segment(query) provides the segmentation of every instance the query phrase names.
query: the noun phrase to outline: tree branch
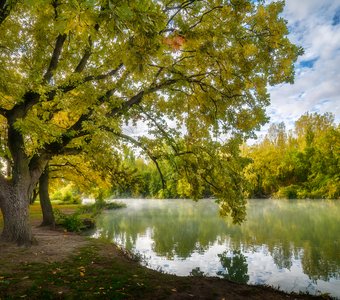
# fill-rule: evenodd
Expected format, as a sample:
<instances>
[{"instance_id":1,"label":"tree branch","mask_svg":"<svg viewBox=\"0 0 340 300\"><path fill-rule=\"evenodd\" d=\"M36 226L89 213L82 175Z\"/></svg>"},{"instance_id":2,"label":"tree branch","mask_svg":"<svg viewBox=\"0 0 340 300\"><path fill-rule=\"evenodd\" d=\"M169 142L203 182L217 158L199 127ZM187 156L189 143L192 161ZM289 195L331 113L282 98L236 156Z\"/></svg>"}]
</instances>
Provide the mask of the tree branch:
<instances>
[{"instance_id":1,"label":"tree branch","mask_svg":"<svg viewBox=\"0 0 340 300\"><path fill-rule=\"evenodd\" d=\"M134 145L140 148L145 151L145 152L155 165L160 176L162 183L162 188L165 189L166 182L157 160L158 158L151 153L148 148L143 145L142 143L135 139L125 134L116 132L110 128L103 126L102 129L103 129L110 132L119 137L128 141Z\"/></svg>"},{"instance_id":2,"label":"tree branch","mask_svg":"<svg viewBox=\"0 0 340 300\"><path fill-rule=\"evenodd\" d=\"M163 137L167 139L169 141L171 148L175 151L173 152L178 153L178 149L175 140L170 136L169 135L157 121L156 119L152 117L150 113L146 112L141 106L140 109L145 116L150 120L153 122L153 123L161 133Z\"/></svg>"},{"instance_id":3,"label":"tree branch","mask_svg":"<svg viewBox=\"0 0 340 300\"><path fill-rule=\"evenodd\" d=\"M145 95L150 94L163 88L171 85L177 82L179 80L173 79L169 79L157 85L155 85L145 90L141 91L135 95L131 97L128 101L124 102L119 108L114 108L108 115L108 117L112 116L111 117L119 115L123 113L123 112L140 103Z\"/></svg>"},{"instance_id":4,"label":"tree branch","mask_svg":"<svg viewBox=\"0 0 340 300\"><path fill-rule=\"evenodd\" d=\"M83 148L82 147L74 148L68 148L66 147L62 149L59 153L61 155L76 155L80 154L83 150Z\"/></svg>"},{"instance_id":5,"label":"tree branch","mask_svg":"<svg viewBox=\"0 0 340 300\"><path fill-rule=\"evenodd\" d=\"M43 154L36 154L30 159L29 166L29 170L32 177L37 177L39 178L35 178L38 180L45 167L47 163L51 157L45 153Z\"/></svg>"},{"instance_id":6,"label":"tree branch","mask_svg":"<svg viewBox=\"0 0 340 300\"><path fill-rule=\"evenodd\" d=\"M47 100L49 101L53 100L59 90L60 92L66 93L78 87L82 84L92 81L103 80L111 76L117 75L116 74L123 66L122 62L118 67L112 70L105 74L101 74L96 76L92 75L86 76L84 79L76 81L72 83L67 85L59 86L57 88L50 91L47 96Z\"/></svg>"},{"instance_id":7,"label":"tree branch","mask_svg":"<svg viewBox=\"0 0 340 300\"><path fill-rule=\"evenodd\" d=\"M41 152L50 156L60 154L63 149L75 138L81 137L89 134L90 133L83 129L83 122L89 120L94 112L94 108L90 107L87 112L81 115L78 120L63 133L58 140L51 143L46 144L41 148L45 151ZM106 117L115 117L121 114L126 110L139 103L142 101L144 95L154 92L172 84L178 81L171 79L150 88L145 91L141 91L122 104L121 108L115 108L108 113ZM114 89L106 91L105 95L98 98L98 102L102 102L112 96Z\"/></svg>"},{"instance_id":8,"label":"tree branch","mask_svg":"<svg viewBox=\"0 0 340 300\"><path fill-rule=\"evenodd\" d=\"M55 46L53 52L50 62L49 66L43 78L46 83L50 82L53 76L53 73L56 69L58 65L62 49L67 36L66 34L59 34L56 40Z\"/></svg>"},{"instance_id":9,"label":"tree branch","mask_svg":"<svg viewBox=\"0 0 340 300\"><path fill-rule=\"evenodd\" d=\"M88 45L85 50L84 54L77 66L74 72L77 73L81 73L84 69L85 68L88 61L92 53L92 41L91 34L88 38ZM100 27L98 23L96 23L94 27L97 33Z\"/></svg>"},{"instance_id":10,"label":"tree branch","mask_svg":"<svg viewBox=\"0 0 340 300\"><path fill-rule=\"evenodd\" d=\"M167 24L166 24L164 29L159 32L159 34L170 31L174 31L177 29L167 29L167 28L171 23L173 21L177 14L181 12L181 10L182 10L189 6L197 0L188 0L186 1L185 1L181 4L177 6L171 7L166 7L164 10L165 12L173 10L177 10L169 18Z\"/></svg>"},{"instance_id":11,"label":"tree branch","mask_svg":"<svg viewBox=\"0 0 340 300\"><path fill-rule=\"evenodd\" d=\"M74 71L76 73L80 73L84 70L89 59L92 53L91 48L92 48L92 44L91 37L89 37L89 45L90 46L86 47L83 57L82 57Z\"/></svg>"},{"instance_id":12,"label":"tree branch","mask_svg":"<svg viewBox=\"0 0 340 300\"><path fill-rule=\"evenodd\" d=\"M142 100L145 92L144 91L140 91L140 92L132 97L127 101L122 104L120 108L115 108L112 110L111 111L109 115L112 116L116 116L121 114L126 110L135 105L140 103Z\"/></svg>"},{"instance_id":13,"label":"tree branch","mask_svg":"<svg viewBox=\"0 0 340 300\"><path fill-rule=\"evenodd\" d=\"M224 7L221 5L214 7L208 11L204 12L201 16L200 18L196 23L189 27L189 30L191 30L202 22L204 17L208 14L217 9L220 9Z\"/></svg>"},{"instance_id":14,"label":"tree branch","mask_svg":"<svg viewBox=\"0 0 340 300\"><path fill-rule=\"evenodd\" d=\"M0 25L2 24L9 15L11 11L18 1L16 0L8 1L10 0L0 0Z\"/></svg>"},{"instance_id":15,"label":"tree branch","mask_svg":"<svg viewBox=\"0 0 340 300\"><path fill-rule=\"evenodd\" d=\"M92 39L90 35L88 38L88 46L87 46L84 54L76 68L74 72L77 73L79 73L83 71L92 53ZM99 29L99 25L97 22L94 27L97 32Z\"/></svg>"},{"instance_id":16,"label":"tree branch","mask_svg":"<svg viewBox=\"0 0 340 300\"><path fill-rule=\"evenodd\" d=\"M8 112L8 110L4 108L0 107L0 115L4 116L5 118L7 116Z\"/></svg>"},{"instance_id":17,"label":"tree branch","mask_svg":"<svg viewBox=\"0 0 340 300\"><path fill-rule=\"evenodd\" d=\"M16 115L21 118L25 117L30 108L39 102L41 95L36 92L29 91L24 94L22 102L15 104L11 110L7 110L3 108L0 108L0 114L7 118L12 115ZM82 80L72 83L68 85L60 86L48 92L46 97L47 101L52 101L55 97L59 91L66 93L76 88L82 84L92 81L97 80L102 80L114 75L124 66L121 63L117 68L112 70L108 73L95 76L91 75L86 77Z\"/></svg>"},{"instance_id":18,"label":"tree branch","mask_svg":"<svg viewBox=\"0 0 340 300\"><path fill-rule=\"evenodd\" d=\"M43 79L45 83L49 83L53 76L53 73L57 68L62 49L67 36L66 34L59 34L57 37L51 59L47 70L46 71L45 76L44 74ZM59 19L59 14L57 9L60 4L58 0L53 0L52 3L51 3L54 9L55 16L55 20Z\"/></svg>"},{"instance_id":19,"label":"tree branch","mask_svg":"<svg viewBox=\"0 0 340 300\"><path fill-rule=\"evenodd\" d=\"M41 95L37 93L32 91L29 91L25 93L23 97L23 101L15 104L12 108L11 110L6 110L4 111L5 115L4 115L7 119L12 118L16 118L16 119L20 118L24 118L31 107L39 102L40 96Z\"/></svg>"},{"instance_id":20,"label":"tree branch","mask_svg":"<svg viewBox=\"0 0 340 300\"><path fill-rule=\"evenodd\" d=\"M79 166L72 163L68 160L63 164L55 164L50 165L50 167L54 167L57 169L52 169L51 172L56 172L60 170L58 168L66 167L70 167L72 169L86 180L90 180L89 179L88 175L83 173L78 167ZM65 178L65 176L61 177L60 176L56 177L52 177L55 178ZM67 176L66 177L67 179Z\"/></svg>"}]
</instances>

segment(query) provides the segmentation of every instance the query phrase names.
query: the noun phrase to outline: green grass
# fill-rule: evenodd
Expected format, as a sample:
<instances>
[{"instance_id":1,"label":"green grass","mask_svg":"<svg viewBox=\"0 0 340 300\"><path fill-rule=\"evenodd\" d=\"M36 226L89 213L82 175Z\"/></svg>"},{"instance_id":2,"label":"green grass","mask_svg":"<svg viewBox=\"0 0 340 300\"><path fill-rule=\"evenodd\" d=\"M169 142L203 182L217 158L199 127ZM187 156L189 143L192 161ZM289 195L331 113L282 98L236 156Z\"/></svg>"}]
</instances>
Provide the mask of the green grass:
<instances>
[{"instance_id":1,"label":"green grass","mask_svg":"<svg viewBox=\"0 0 340 300\"><path fill-rule=\"evenodd\" d=\"M4 298L9 299L19 297L31 299L55 299L61 297L66 294L68 298L74 299L83 298L104 298L117 299L126 298L126 296L136 295L141 292L145 292L146 287L141 273L137 274L133 274L132 270L127 269L125 264L117 260L110 260L109 264L105 259L101 258L97 255L97 247L93 245L85 248L65 262L45 264L39 263L22 265L18 271L14 274L2 275L2 279L0 279L0 299ZM30 283L28 287L18 288L24 280Z\"/></svg>"},{"instance_id":2,"label":"green grass","mask_svg":"<svg viewBox=\"0 0 340 300\"><path fill-rule=\"evenodd\" d=\"M30 218L31 222L36 222L41 220L42 222L42 213L41 208L39 203L38 202L31 205L30 206ZM71 213L79 209L80 205L76 204L66 204L61 205L57 204L51 204L53 205L53 209L58 209L63 212L66 213ZM3 227L3 218L1 212L0 214L0 229L4 228Z\"/></svg>"},{"instance_id":3,"label":"green grass","mask_svg":"<svg viewBox=\"0 0 340 300\"><path fill-rule=\"evenodd\" d=\"M1 274L0 281L0 299L14 299L18 298L35 299L58 299L62 298L71 299L139 299L141 295L150 295L150 299L155 290L155 282L161 284L161 280L156 272L146 269L123 257L116 259L99 255L98 250L107 242L101 241L92 241L90 245L82 249L68 260L63 262L48 263L29 263L20 265L14 274ZM161 292L166 295L171 294L171 287L166 287Z\"/></svg>"}]
</instances>

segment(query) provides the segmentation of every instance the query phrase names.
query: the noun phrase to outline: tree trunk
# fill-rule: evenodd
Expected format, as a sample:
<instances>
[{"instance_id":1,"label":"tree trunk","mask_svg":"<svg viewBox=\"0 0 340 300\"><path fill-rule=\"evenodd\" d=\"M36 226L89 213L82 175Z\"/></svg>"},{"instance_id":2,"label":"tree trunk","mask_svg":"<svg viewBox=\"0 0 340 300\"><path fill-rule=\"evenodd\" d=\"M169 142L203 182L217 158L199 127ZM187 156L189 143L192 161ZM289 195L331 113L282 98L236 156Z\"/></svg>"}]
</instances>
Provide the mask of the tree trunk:
<instances>
[{"instance_id":1,"label":"tree trunk","mask_svg":"<svg viewBox=\"0 0 340 300\"><path fill-rule=\"evenodd\" d=\"M15 175L10 179L6 179L0 172L0 207L3 217L4 225L1 237L4 241L16 243L21 246L30 246L37 241L33 238L31 226L29 218L29 207L30 197L32 194L33 188L36 184L47 162L46 160L45 162L41 163L41 167L29 172L26 164L19 165L12 174Z\"/></svg>"},{"instance_id":2,"label":"tree trunk","mask_svg":"<svg viewBox=\"0 0 340 300\"><path fill-rule=\"evenodd\" d=\"M37 197L39 194L39 187L35 187L33 190L32 195L30 199L30 205L34 204L35 200L36 202Z\"/></svg>"},{"instance_id":3,"label":"tree trunk","mask_svg":"<svg viewBox=\"0 0 340 300\"><path fill-rule=\"evenodd\" d=\"M6 110L2 114L7 120L7 139L8 149L11 154L11 176L6 178L0 171L0 206L3 217L4 223L3 231L1 235L2 239L9 242L14 242L20 245L30 246L35 240L33 239L31 226L29 220L29 203L33 190L37 183L46 165L51 157L47 152L39 151L31 157L26 153L26 140L28 136L24 135L17 127L17 121L25 118L29 109L33 107L28 104L33 105L40 97L37 93L31 92L27 92L21 102L16 103L11 110Z\"/></svg>"},{"instance_id":4,"label":"tree trunk","mask_svg":"<svg viewBox=\"0 0 340 300\"><path fill-rule=\"evenodd\" d=\"M33 238L32 232L29 220L29 202L27 198L27 194L22 187L16 186L12 187L9 183L6 189L2 191L1 204L1 210L3 215L4 225L2 235L1 234L2 239L8 242L14 242L21 246L29 246L36 241Z\"/></svg>"},{"instance_id":5,"label":"tree trunk","mask_svg":"<svg viewBox=\"0 0 340 300\"><path fill-rule=\"evenodd\" d=\"M39 193L40 201L43 217L43 221L41 225L42 226L51 226L53 229L55 226L55 220L51 203L49 195L49 177L48 166L46 166L44 171L40 177L39 180Z\"/></svg>"}]
</instances>

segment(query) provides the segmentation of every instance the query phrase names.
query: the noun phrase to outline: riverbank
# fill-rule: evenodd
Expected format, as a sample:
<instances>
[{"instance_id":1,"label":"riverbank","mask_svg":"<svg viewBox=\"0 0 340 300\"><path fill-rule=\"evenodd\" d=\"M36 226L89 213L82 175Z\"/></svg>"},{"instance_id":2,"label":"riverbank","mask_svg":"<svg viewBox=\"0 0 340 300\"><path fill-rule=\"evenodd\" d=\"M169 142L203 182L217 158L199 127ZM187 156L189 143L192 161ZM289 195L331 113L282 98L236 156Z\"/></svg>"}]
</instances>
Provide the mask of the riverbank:
<instances>
[{"instance_id":1,"label":"riverbank","mask_svg":"<svg viewBox=\"0 0 340 300\"><path fill-rule=\"evenodd\" d=\"M86 299L308 299L313 297L305 295L286 294L268 287L244 285L217 278L191 277L181 277L160 273L141 266L115 245L104 241L93 239L73 233L68 233L61 230L52 231L47 228L38 227L38 222L34 221L33 230L39 244L30 248L19 248L13 245L0 242L0 299L21 298L26 299Z\"/></svg>"}]
</instances>

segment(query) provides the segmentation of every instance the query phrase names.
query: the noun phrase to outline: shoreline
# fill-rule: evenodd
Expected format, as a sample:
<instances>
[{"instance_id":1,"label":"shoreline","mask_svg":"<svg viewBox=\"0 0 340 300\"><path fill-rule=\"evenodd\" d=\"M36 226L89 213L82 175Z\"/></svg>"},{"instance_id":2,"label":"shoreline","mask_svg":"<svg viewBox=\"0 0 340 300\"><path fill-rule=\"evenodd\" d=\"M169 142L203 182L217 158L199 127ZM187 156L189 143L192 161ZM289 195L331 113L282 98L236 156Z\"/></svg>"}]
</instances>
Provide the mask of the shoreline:
<instances>
[{"instance_id":1,"label":"shoreline","mask_svg":"<svg viewBox=\"0 0 340 300\"><path fill-rule=\"evenodd\" d=\"M112 243L78 234L38 227L34 223L33 230L39 244L30 248L20 248L14 245L0 242L0 299L14 298L41 299L73 299L81 297L96 299L332 299L326 295L315 296L303 294L289 294L267 286L241 284L215 277L205 277L179 276L162 273L144 267L130 257L121 249Z\"/></svg>"}]
</instances>

